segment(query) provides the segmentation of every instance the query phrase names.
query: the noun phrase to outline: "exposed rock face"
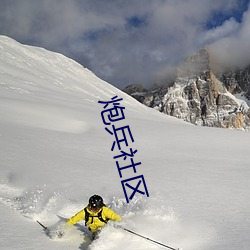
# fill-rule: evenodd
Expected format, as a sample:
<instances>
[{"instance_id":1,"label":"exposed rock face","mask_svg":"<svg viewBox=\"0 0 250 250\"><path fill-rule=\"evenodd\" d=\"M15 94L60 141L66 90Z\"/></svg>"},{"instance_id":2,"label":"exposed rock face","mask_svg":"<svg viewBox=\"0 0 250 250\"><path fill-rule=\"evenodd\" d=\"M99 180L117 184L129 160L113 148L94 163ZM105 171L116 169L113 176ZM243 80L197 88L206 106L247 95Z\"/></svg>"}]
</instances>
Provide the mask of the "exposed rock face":
<instances>
[{"instance_id":1,"label":"exposed rock face","mask_svg":"<svg viewBox=\"0 0 250 250\"><path fill-rule=\"evenodd\" d=\"M128 86L124 89L122 90L126 93L132 96L137 100L138 100L138 101L143 103L144 99L145 99L144 96L148 90L144 89L143 85L139 84L132 84Z\"/></svg>"},{"instance_id":2,"label":"exposed rock face","mask_svg":"<svg viewBox=\"0 0 250 250\"><path fill-rule=\"evenodd\" d=\"M148 91L135 92L130 94L133 96L137 95L136 99L148 106L167 114L179 118L197 125L216 127L243 129L248 129L250 126L250 110L246 102L237 98L232 94L242 92L243 94L243 89L248 89L244 91L246 97L250 95L249 86L249 69L245 71L230 72L221 74L219 79L213 72L210 67L209 54L207 50L201 50L196 54L188 58L177 71L177 77L171 87L154 88ZM137 97L140 92L140 98Z\"/></svg>"},{"instance_id":3,"label":"exposed rock face","mask_svg":"<svg viewBox=\"0 0 250 250\"><path fill-rule=\"evenodd\" d=\"M218 75L218 79L224 83L230 93L236 94L237 93L242 93L249 101L250 99L250 66L249 66L244 69L231 70Z\"/></svg>"}]
</instances>

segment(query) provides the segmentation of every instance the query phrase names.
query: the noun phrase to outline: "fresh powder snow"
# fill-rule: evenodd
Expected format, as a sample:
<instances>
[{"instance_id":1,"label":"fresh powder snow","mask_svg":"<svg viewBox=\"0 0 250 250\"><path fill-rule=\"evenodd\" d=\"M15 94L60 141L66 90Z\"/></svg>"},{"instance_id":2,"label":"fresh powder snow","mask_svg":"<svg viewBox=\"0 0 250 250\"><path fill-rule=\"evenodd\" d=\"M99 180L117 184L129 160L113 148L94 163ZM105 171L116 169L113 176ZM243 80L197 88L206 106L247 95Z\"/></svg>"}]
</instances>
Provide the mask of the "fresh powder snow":
<instances>
[{"instance_id":1,"label":"fresh powder snow","mask_svg":"<svg viewBox=\"0 0 250 250\"><path fill-rule=\"evenodd\" d=\"M8 250L19 249L54 249L111 250L164 249L164 247L115 227L118 223L109 223L101 232L98 239L91 243L83 221L76 225L66 229L63 238L54 237L50 238L36 221L42 222L53 231L65 224L65 220L86 206L91 195L98 194L102 196L106 205L122 216L121 226L144 236L172 247L187 250L250 250L250 157L249 152L250 136L249 132L226 129L219 129L195 126L165 115L144 106L132 98L96 76L87 69L65 56L40 48L23 45L5 36L0 36L0 202L1 220L0 249ZM144 176L150 197L138 193L127 204L123 191L119 175L111 149L113 138L105 129L101 116L103 106L98 101L108 101L115 96L122 98L121 105L125 107L125 119L120 124L129 125L134 137L133 150L137 149L136 160L141 162L136 171ZM125 179L134 175L132 169L123 170Z\"/></svg>"}]
</instances>

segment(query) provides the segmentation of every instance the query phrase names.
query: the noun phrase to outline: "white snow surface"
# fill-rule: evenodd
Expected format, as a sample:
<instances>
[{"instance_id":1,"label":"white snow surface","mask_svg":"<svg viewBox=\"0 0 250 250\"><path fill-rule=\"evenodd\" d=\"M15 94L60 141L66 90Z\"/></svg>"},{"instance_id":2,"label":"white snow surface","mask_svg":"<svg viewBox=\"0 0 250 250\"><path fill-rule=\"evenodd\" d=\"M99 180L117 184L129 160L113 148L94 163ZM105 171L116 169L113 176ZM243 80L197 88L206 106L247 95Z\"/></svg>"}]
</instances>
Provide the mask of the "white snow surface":
<instances>
[{"instance_id":1,"label":"white snow surface","mask_svg":"<svg viewBox=\"0 0 250 250\"><path fill-rule=\"evenodd\" d=\"M7 37L0 35L0 206L1 218L0 249L8 250L19 249L48 249L131 250L168 249L161 246L117 228L110 223L103 229L98 239L91 243L85 233L84 221L66 230L64 238L49 238L35 220L40 221L53 230L58 225L63 225L64 221L57 216L68 218L86 206L90 196L94 194L102 195L107 205L123 217L122 226L142 235L172 247L187 250L250 250L250 157L249 152L250 136L249 132L194 126L163 114L142 105L124 93L100 79L87 69L62 55L39 48L22 45ZM135 142L128 145L137 150L134 161L143 163L136 167L138 174L143 174L149 193L149 197L138 193L128 204L125 199L119 175L111 149L113 138L105 129L101 116L102 106L98 101L108 101L116 95L122 98L121 106L125 107L125 119L114 124L129 125ZM122 174L126 179L135 176L131 169L125 169Z\"/></svg>"}]
</instances>

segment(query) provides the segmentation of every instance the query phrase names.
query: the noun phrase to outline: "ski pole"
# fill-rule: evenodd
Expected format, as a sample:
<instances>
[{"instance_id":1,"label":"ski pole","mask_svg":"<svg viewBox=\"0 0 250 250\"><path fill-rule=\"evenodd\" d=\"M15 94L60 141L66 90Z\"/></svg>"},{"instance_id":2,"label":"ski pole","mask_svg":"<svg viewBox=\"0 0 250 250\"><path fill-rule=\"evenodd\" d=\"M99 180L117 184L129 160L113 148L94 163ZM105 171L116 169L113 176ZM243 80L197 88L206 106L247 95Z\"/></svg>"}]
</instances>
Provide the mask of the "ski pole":
<instances>
[{"instance_id":1,"label":"ski pole","mask_svg":"<svg viewBox=\"0 0 250 250\"><path fill-rule=\"evenodd\" d=\"M178 248L174 248L166 245L157 241L156 241L144 236L130 230L125 228L121 228L124 230L130 233L138 236L147 240L155 243L162 246L172 250L181 250Z\"/></svg>"},{"instance_id":2,"label":"ski pole","mask_svg":"<svg viewBox=\"0 0 250 250\"><path fill-rule=\"evenodd\" d=\"M45 229L43 230L48 230L48 228L42 224L42 223L37 220L37 223L43 227Z\"/></svg>"}]
</instances>

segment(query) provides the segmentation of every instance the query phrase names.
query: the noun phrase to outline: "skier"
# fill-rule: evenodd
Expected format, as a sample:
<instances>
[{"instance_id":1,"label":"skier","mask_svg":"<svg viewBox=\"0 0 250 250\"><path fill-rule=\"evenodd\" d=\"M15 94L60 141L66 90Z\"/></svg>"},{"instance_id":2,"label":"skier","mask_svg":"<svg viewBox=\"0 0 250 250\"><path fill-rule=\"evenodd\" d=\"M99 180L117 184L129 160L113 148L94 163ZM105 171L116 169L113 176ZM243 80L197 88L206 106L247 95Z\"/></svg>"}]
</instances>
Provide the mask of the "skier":
<instances>
[{"instance_id":1,"label":"skier","mask_svg":"<svg viewBox=\"0 0 250 250\"><path fill-rule=\"evenodd\" d=\"M97 235L101 229L109 220L121 222L121 217L109 208L105 206L105 205L101 196L97 195L94 195L89 198L89 203L86 207L70 218L67 222L67 224L73 225L80 221L81 220L85 220L85 224L89 229L92 233L92 238L94 239Z\"/></svg>"}]
</instances>

